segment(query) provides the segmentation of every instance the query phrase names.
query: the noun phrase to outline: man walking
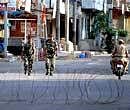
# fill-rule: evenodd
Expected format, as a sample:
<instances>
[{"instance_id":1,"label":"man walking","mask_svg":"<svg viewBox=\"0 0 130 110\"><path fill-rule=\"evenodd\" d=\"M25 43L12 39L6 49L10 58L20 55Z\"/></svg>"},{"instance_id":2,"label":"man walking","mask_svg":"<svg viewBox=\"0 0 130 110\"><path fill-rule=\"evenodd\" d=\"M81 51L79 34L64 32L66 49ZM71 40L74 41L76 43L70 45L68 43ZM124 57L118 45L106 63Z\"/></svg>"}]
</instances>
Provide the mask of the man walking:
<instances>
[{"instance_id":1,"label":"man walking","mask_svg":"<svg viewBox=\"0 0 130 110\"><path fill-rule=\"evenodd\" d=\"M30 75L32 71L32 67L34 54L34 49L32 41L32 40L29 36L27 43L26 42L23 46L22 52L24 64L24 72L25 76L28 71L28 75Z\"/></svg>"},{"instance_id":2,"label":"man walking","mask_svg":"<svg viewBox=\"0 0 130 110\"><path fill-rule=\"evenodd\" d=\"M45 60L46 74L46 75L50 74L48 75L52 76L52 74L55 68L55 60L57 49L57 43L54 39L52 34L51 33L48 37L48 38L45 43L45 49L44 47L45 55Z\"/></svg>"}]
</instances>

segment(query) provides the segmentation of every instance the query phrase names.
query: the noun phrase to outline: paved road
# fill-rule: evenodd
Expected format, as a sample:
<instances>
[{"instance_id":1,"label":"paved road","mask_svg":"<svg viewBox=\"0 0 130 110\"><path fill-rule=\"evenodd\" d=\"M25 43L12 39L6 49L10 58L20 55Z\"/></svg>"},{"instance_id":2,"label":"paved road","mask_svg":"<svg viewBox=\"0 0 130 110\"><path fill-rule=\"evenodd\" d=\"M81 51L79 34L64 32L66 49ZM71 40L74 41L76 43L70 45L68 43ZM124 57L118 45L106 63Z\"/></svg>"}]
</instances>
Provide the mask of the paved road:
<instances>
[{"instance_id":1,"label":"paved road","mask_svg":"<svg viewBox=\"0 0 130 110\"><path fill-rule=\"evenodd\" d=\"M33 73L29 76L24 76L23 71L22 62L11 62L13 63L1 62L0 65L0 106L1 110L21 110L21 108L25 110L62 110L99 110L103 109L108 110L114 109L115 110L130 110L130 75L123 76L121 81L117 80L116 76L112 75L110 68L109 62L110 58L109 56L96 56L91 59L83 60L69 60L63 61L58 60L56 63L56 70L53 76L45 76L44 63L42 62L36 62L33 66Z\"/></svg>"}]
</instances>

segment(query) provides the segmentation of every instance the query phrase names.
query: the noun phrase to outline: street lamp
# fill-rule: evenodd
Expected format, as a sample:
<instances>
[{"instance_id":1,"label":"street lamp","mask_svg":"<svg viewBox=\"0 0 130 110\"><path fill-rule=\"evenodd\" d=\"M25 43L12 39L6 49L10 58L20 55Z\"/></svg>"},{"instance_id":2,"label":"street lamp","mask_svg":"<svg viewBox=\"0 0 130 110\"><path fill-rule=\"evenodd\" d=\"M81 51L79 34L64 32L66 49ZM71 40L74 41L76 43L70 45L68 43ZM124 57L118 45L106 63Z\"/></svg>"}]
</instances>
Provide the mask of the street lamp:
<instances>
[{"instance_id":1,"label":"street lamp","mask_svg":"<svg viewBox=\"0 0 130 110\"><path fill-rule=\"evenodd\" d=\"M1 5L2 3L5 7L4 14L4 55L6 56L7 55L7 51L8 39L7 35L8 31L7 26L7 22L8 12L7 8L8 0L1 0L0 3Z\"/></svg>"}]
</instances>

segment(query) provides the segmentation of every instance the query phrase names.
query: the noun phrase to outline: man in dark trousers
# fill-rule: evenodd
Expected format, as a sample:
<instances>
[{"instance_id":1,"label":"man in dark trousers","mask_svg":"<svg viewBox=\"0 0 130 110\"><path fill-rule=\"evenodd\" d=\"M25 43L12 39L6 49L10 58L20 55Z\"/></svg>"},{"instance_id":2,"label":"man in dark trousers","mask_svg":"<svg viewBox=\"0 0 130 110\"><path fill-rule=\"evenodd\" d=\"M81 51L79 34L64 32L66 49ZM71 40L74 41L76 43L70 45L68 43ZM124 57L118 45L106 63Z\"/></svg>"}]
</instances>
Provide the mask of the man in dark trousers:
<instances>
[{"instance_id":1,"label":"man in dark trousers","mask_svg":"<svg viewBox=\"0 0 130 110\"><path fill-rule=\"evenodd\" d=\"M24 62L24 74L26 75L28 71L28 75L30 75L32 71L32 67L34 54L34 48L33 43L31 38L29 36L27 43L26 42L23 46L22 53L23 60Z\"/></svg>"},{"instance_id":2,"label":"man in dark trousers","mask_svg":"<svg viewBox=\"0 0 130 110\"><path fill-rule=\"evenodd\" d=\"M54 39L52 34L51 33L48 37L48 38L45 42L45 49L44 47L45 54L45 60L46 74L47 76L49 74L51 77L55 68L55 60L57 49L57 43Z\"/></svg>"}]
</instances>

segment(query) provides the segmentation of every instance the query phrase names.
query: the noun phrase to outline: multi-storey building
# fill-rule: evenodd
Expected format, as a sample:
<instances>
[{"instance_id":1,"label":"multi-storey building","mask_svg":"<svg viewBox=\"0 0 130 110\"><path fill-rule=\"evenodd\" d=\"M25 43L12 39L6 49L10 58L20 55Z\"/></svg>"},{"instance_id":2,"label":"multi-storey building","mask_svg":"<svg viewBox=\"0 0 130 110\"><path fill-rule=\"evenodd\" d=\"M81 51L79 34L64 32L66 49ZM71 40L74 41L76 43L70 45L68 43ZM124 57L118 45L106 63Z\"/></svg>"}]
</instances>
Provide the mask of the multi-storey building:
<instances>
[{"instance_id":1,"label":"multi-storey building","mask_svg":"<svg viewBox=\"0 0 130 110\"><path fill-rule=\"evenodd\" d=\"M8 36L9 37L8 42L8 49L12 51L13 50L15 50L11 48L16 48L20 49L21 43L22 40L26 40L27 35L31 35L34 39L39 38L46 38L49 33L53 33L56 37L57 40L62 38L66 41L70 41L71 42L79 47L78 49L84 50L85 49L95 49L92 47L95 47L96 43L99 38L97 36L93 39L91 39L90 34L96 15L102 11L104 11L104 13L109 12L109 26L120 28L123 28L125 24L125 29L129 31L130 33L129 26L129 11L127 10L128 2L124 0L73 0L69 0L69 3L67 4L66 0L59 0L60 2L60 13L57 13L57 0L42 0L46 3L45 4L40 0L31 0L31 8L30 12L25 11L25 7L26 5L25 0L8 0L15 4L13 8L12 6L13 11L8 11L8 19L10 26L11 27L8 27L9 31ZM1 5L0 7L0 37L4 37L3 25L4 21L4 16L3 10ZM69 22L68 26L69 26L68 38L67 39L66 28L66 16L70 17L69 18ZM60 38L58 38L57 33L57 23L60 23ZM124 4L125 20L121 20L123 15L122 12L122 7L121 9L122 4ZM57 14L60 14L60 18L58 22L57 21ZM67 10L66 6L69 6L69 10ZM121 21L126 21L123 23L119 22ZM69 14L68 16L66 12L70 13ZM19 2L22 1L24 2Z\"/></svg>"},{"instance_id":2,"label":"multi-storey building","mask_svg":"<svg viewBox=\"0 0 130 110\"><path fill-rule=\"evenodd\" d=\"M19 1L17 0L8 0L7 8L8 13L7 22L7 27L6 25L7 30L8 30L6 35L8 36L6 36L8 39L8 44L7 48L8 48L7 50L12 53L18 55L16 54L20 54L22 46L22 41L25 40L30 34L33 38L34 37L36 36L36 32L37 16L35 15L33 15L29 12L25 11L25 5L24 7L25 3L24 2L20 2L20 0ZM4 13L5 7L6 6L2 5L0 7L0 12L1 20L0 18L1 27L4 27ZM1 36L3 40L4 38L4 28L1 28L0 33L0 38Z\"/></svg>"},{"instance_id":3,"label":"multi-storey building","mask_svg":"<svg viewBox=\"0 0 130 110\"><path fill-rule=\"evenodd\" d=\"M113 3L113 27L117 28L118 29L123 29L128 31L128 36L126 40L127 41L129 41L130 39L130 27L129 29L130 25L130 12L129 7L130 1L128 0L114 0Z\"/></svg>"}]
</instances>

